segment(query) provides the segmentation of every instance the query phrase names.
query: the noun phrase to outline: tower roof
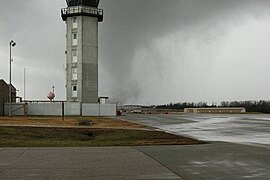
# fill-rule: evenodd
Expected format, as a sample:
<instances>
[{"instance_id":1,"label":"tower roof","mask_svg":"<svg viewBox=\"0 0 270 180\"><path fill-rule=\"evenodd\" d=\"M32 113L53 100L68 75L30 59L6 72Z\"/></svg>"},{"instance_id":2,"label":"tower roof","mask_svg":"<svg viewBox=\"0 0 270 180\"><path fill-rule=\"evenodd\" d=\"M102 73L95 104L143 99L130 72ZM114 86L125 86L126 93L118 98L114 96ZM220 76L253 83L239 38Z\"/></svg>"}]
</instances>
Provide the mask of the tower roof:
<instances>
[{"instance_id":1,"label":"tower roof","mask_svg":"<svg viewBox=\"0 0 270 180\"><path fill-rule=\"evenodd\" d=\"M93 7L98 7L100 0L66 0L68 7L75 6L79 6L81 5Z\"/></svg>"}]
</instances>

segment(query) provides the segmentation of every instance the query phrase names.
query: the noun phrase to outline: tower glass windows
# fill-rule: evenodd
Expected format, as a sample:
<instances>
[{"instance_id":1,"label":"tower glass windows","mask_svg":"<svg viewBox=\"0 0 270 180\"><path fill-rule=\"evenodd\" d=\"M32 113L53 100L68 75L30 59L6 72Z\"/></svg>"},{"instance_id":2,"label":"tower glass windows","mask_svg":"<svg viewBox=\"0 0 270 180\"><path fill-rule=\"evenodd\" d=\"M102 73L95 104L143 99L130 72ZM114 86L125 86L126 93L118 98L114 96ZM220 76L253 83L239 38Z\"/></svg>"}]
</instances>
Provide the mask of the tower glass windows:
<instances>
[{"instance_id":1,"label":"tower glass windows","mask_svg":"<svg viewBox=\"0 0 270 180\"><path fill-rule=\"evenodd\" d=\"M73 39L72 44L74 45L78 45L78 33L73 33L72 36L72 41Z\"/></svg>"},{"instance_id":2,"label":"tower glass windows","mask_svg":"<svg viewBox=\"0 0 270 180\"><path fill-rule=\"evenodd\" d=\"M72 80L76 81L77 79L77 68L72 68Z\"/></svg>"},{"instance_id":3,"label":"tower glass windows","mask_svg":"<svg viewBox=\"0 0 270 180\"><path fill-rule=\"evenodd\" d=\"M78 21L77 17L73 17L73 28L78 28Z\"/></svg>"},{"instance_id":4,"label":"tower glass windows","mask_svg":"<svg viewBox=\"0 0 270 180\"><path fill-rule=\"evenodd\" d=\"M78 50L77 49L73 49L72 52L72 63L77 63L78 59Z\"/></svg>"},{"instance_id":5,"label":"tower glass windows","mask_svg":"<svg viewBox=\"0 0 270 180\"><path fill-rule=\"evenodd\" d=\"M72 88L72 96L73 98L77 98L78 94L77 96L77 85L73 85Z\"/></svg>"}]
</instances>

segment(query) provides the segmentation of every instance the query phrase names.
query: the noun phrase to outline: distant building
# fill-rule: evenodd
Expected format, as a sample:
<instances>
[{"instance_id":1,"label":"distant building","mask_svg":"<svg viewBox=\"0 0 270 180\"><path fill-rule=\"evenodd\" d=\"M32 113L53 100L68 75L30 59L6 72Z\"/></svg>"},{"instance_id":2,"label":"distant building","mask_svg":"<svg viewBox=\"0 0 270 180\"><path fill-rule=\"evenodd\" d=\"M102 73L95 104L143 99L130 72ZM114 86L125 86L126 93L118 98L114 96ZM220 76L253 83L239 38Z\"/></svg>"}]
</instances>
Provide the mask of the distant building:
<instances>
[{"instance_id":1,"label":"distant building","mask_svg":"<svg viewBox=\"0 0 270 180\"><path fill-rule=\"evenodd\" d=\"M232 114L245 113L246 111L246 109L242 107L230 107L228 108L185 108L184 111L186 113L207 113L216 114L221 113L228 114Z\"/></svg>"},{"instance_id":2,"label":"distant building","mask_svg":"<svg viewBox=\"0 0 270 180\"><path fill-rule=\"evenodd\" d=\"M128 111L141 110L142 108L142 106L138 105L125 105L123 106L118 106L118 109L120 109Z\"/></svg>"},{"instance_id":3,"label":"distant building","mask_svg":"<svg viewBox=\"0 0 270 180\"><path fill-rule=\"evenodd\" d=\"M8 84L2 79L0 79L0 116L3 116L4 114L4 103L8 103L9 101L9 84ZM12 84L11 86L11 92L12 102L16 102L16 89Z\"/></svg>"}]
</instances>

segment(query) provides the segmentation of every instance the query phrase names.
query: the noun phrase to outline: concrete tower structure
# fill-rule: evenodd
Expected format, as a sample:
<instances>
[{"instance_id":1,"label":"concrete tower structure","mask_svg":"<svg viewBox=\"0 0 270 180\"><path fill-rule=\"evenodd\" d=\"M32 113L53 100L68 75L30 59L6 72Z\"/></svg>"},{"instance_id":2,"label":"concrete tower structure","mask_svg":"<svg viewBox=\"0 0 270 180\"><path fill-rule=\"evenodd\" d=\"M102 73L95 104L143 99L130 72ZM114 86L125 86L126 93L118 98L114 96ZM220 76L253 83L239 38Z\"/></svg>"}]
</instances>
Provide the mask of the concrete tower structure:
<instances>
[{"instance_id":1,"label":"concrete tower structure","mask_svg":"<svg viewBox=\"0 0 270 180\"><path fill-rule=\"evenodd\" d=\"M98 9L99 1L101 0L66 0L68 7L61 10L62 19L66 22L66 58L67 78L66 76L67 100L69 102L92 103L98 103L98 22L103 22L103 9Z\"/></svg>"}]
</instances>

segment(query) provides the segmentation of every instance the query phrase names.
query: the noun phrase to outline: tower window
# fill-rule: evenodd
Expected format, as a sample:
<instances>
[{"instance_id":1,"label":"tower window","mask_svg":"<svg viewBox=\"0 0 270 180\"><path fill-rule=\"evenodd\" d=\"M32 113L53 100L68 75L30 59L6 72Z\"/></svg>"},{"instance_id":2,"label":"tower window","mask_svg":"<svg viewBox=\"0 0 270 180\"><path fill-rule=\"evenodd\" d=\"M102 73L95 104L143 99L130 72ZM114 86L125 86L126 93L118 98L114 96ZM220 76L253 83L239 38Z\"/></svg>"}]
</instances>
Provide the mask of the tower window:
<instances>
[{"instance_id":1,"label":"tower window","mask_svg":"<svg viewBox=\"0 0 270 180\"><path fill-rule=\"evenodd\" d=\"M77 91L77 86L73 86L73 91Z\"/></svg>"},{"instance_id":2,"label":"tower window","mask_svg":"<svg viewBox=\"0 0 270 180\"><path fill-rule=\"evenodd\" d=\"M73 86L72 87L72 96L73 98L77 98L77 86L75 85Z\"/></svg>"},{"instance_id":3,"label":"tower window","mask_svg":"<svg viewBox=\"0 0 270 180\"><path fill-rule=\"evenodd\" d=\"M78 22L76 21L78 21L77 18L78 17L73 17L73 28L77 28L78 26Z\"/></svg>"},{"instance_id":4,"label":"tower window","mask_svg":"<svg viewBox=\"0 0 270 180\"><path fill-rule=\"evenodd\" d=\"M73 38L73 45L77 45L78 43L78 39L77 41L78 37L78 34L76 33L74 33L72 34Z\"/></svg>"},{"instance_id":5,"label":"tower window","mask_svg":"<svg viewBox=\"0 0 270 180\"><path fill-rule=\"evenodd\" d=\"M72 68L72 80L77 80L77 68Z\"/></svg>"},{"instance_id":6,"label":"tower window","mask_svg":"<svg viewBox=\"0 0 270 180\"><path fill-rule=\"evenodd\" d=\"M73 17L73 23L77 23L77 17Z\"/></svg>"},{"instance_id":7,"label":"tower window","mask_svg":"<svg viewBox=\"0 0 270 180\"><path fill-rule=\"evenodd\" d=\"M77 63L77 61L78 57L77 59L78 54L78 50L77 49L73 49L75 50L72 50L72 61L73 63Z\"/></svg>"}]
</instances>

